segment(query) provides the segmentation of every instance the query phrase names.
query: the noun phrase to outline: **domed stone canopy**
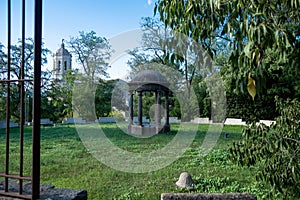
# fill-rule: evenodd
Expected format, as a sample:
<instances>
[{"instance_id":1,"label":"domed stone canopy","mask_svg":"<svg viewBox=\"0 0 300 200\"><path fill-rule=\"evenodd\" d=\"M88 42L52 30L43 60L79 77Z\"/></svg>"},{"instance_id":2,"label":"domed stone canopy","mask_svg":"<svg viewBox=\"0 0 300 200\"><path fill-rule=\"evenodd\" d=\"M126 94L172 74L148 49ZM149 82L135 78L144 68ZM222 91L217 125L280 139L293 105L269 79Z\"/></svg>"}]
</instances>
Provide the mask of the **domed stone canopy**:
<instances>
[{"instance_id":1,"label":"domed stone canopy","mask_svg":"<svg viewBox=\"0 0 300 200\"><path fill-rule=\"evenodd\" d=\"M167 132L171 131L170 130L169 117L169 100L168 100L170 92L168 88L169 84L165 77L160 74L159 72L150 70L146 70L139 73L134 77L132 81L128 83L129 87L130 97L129 103L130 113L130 123L128 127L128 132L135 135L149 135ZM143 105L142 96L145 91L155 92L155 124L150 124L144 127L143 120L143 114L142 103ZM137 124L134 123L133 117L134 113L133 108L133 96L137 93L138 95L138 117ZM161 120L161 96L164 95L165 107L164 111L165 113L165 123L162 127Z\"/></svg>"},{"instance_id":2,"label":"domed stone canopy","mask_svg":"<svg viewBox=\"0 0 300 200\"><path fill-rule=\"evenodd\" d=\"M130 90L132 91L140 89L144 91L151 90L149 91L157 90L161 90L165 91L168 90L169 83L168 82L165 77L158 72L156 71L148 70L144 70L136 75L130 83L129 81Z\"/></svg>"}]
</instances>

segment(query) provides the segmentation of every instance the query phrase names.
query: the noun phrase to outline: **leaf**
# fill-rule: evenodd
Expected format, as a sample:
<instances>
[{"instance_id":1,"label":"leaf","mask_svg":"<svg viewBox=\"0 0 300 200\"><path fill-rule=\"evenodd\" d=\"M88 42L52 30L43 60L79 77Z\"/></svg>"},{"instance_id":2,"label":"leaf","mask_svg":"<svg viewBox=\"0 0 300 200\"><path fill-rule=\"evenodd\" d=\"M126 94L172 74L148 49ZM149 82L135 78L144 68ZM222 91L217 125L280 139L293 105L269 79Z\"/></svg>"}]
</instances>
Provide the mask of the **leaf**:
<instances>
[{"instance_id":1,"label":"leaf","mask_svg":"<svg viewBox=\"0 0 300 200\"><path fill-rule=\"evenodd\" d=\"M248 42L244 49L245 55L249 58L251 58L251 52L252 42Z\"/></svg>"},{"instance_id":2,"label":"leaf","mask_svg":"<svg viewBox=\"0 0 300 200\"><path fill-rule=\"evenodd\" d=\"M254 99L256 95L256 89L255 80L251 77L251 73L249 73L248 78L248 84L247 86L248 92L251 96L254 102Z\"/></svg>"}]
</instances>

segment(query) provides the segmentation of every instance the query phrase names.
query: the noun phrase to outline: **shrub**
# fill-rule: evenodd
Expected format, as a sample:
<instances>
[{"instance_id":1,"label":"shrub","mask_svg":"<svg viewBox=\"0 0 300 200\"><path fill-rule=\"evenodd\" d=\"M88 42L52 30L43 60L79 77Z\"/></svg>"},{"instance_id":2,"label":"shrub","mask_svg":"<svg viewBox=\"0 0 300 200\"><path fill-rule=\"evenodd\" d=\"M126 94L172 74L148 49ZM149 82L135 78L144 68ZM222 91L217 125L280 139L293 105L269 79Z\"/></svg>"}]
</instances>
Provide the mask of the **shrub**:
<instances>
[{"instance_id":1,"label":"shrub","mask_svg":"<svg viewBox=\"0 0 300 200\"><path fill-rule=\"evenodd\" d=\"M125 119L125 118L122 111L118 111L114 110L115 111L111 111L109 115L111 117L115 117L113 118L117 121L124 121Z\"/></svg>"},{"instance_id":2,"label":"shrub","mask_svg":"<svg viewBox=\"0 0 300 200\"><path fill-rule=\"evenodd\" d=\"M233 146L230 150L230 155L231 159L242 165L249 166L257 165L260 169L260 173L257 176L258 179L270 184L273 188L275 192L281 193L284 197L284 199L294 199L300 197L300 168L299 164L300 160L300 103L296 99L292 100L282 101L276 98L276 108L280 115L276 119L276 123L268 127L262 124L259 125L253 124L243 130L243 140L233 144Z\"/></svg>"}]
</instances>

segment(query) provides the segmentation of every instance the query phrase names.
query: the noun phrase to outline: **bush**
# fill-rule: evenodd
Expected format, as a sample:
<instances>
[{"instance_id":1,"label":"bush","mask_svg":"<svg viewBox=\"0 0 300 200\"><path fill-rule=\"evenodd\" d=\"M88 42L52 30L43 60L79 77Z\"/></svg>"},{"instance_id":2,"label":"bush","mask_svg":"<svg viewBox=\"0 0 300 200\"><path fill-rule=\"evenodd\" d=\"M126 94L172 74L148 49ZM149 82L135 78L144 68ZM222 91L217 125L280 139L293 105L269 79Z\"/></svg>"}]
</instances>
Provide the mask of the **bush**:
<instances>
[{"instance_id":1,"label":"bush","mask_svg":"<svg viewBox=\"0 0 300 200\"><path fill-rule=\"evenodd\" d=\"M111 117L115 117L113 118L117 121L124 121L125 119L125 118L122 111L111 111L109 115Z\"/></svg>"},{"instance_id":2,"label":"bush","mask_svg":"<svg viewBox=\"0 0 300 200\"><path fill-rule=\"evenodd\" d=\"M233 146L230 150L230 156L232 160L244 166L251 166L256 165L260 168L260 172L257 176L257 179L261 180L271 185L275 192L279 192L283 197L285 199L294 199L300 197L300 168L299 164L300 160L300 103L296 99L292 100L282 101L276 98L276 108L280 115L276 119L276 123L268 127L262 124L259 125L253 124L243 130L243 140L233 144Z\"/></svg>"}]
</instances>

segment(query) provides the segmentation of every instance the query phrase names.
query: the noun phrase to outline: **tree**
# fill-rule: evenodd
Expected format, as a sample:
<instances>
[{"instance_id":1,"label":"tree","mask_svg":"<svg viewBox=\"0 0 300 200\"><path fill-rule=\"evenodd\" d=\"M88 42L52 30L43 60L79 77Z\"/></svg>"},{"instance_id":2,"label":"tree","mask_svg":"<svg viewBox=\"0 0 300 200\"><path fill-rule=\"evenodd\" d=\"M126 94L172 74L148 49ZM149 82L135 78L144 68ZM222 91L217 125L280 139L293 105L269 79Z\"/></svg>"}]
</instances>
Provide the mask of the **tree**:
<instances>
[{"instance_id":1,"label":"tree","mask_svg":"<svg viewBox=\"0 0 300 200\"><path fill-rule=\"evenodd\" d=\"M279 192L283 195L283 199L295 199L300 197L300 189L299 185L300 175L300 169L299 162L300 158L299 154L300 146L300 102L296 100L291 100L283 101L277 98L276 101L276 106L280 115L280 116L276 118L276 123L268 127L262 124L259 125L253 124L243 130L243 140L235 143L231 149L230 147L230 156L232 160L244 166L256 166L260 169L257 178L268 183L273 187L275 194Z\"/></svg>"},{"instance_id":2,"label":"tree","mask_svg":"<svg viewBox=\"0 0 300 200\"><path fill-rule=\"evenodd\" d=\"M11 60L10 79L21 79L22 50L22 42L19 38L18 44L10 46L11 56ZM33 72L34 48L34 40L31 38L26 38L24 45L24 79L32 79L34 75ZM19 120L20 114L19 116L20 100L20 93L21 83L10 83L11 93L11 111L12 119ZM7 64L7 56L4 49L8 50L0 43L0 65L1 79L7 79L7 71L8 73ZM32 95L33 83L32 81L27 81L24 83L25 87L25 94L26 98L32 99ZM50 71L42 71L42 89L46 88L50 78ZM2 84L2 92L3 94L0 101L5 103L1 104L1 110L5 110L6 103L5 98L7 94L5 90L6 86L3 82ZM50 52L48 49L43 47L42 50L42 65L47 64L47 56ZM27 101L28 105L31 103ZM3 118L3 116L0 117Z\"/></svg>"},{"instance_id":3,"label":"tree","mask_svg":"<svg viewBox=\"0 0 300 200\"><path fill-rule=\"evenodd\" d=\"M65 118L74 116L73 115L72 100L72 91L74 87L74 83L77 78L78 74L77 70L71 71L73 70L67 70L65 74L63 74L63 79L61 80L52 80L47 89L42 94L42 101L41 105L42 113L42 118L48 118L52 120L54 122L62 122Z\"/></svg>"},{"instance_id":4,"label":"tree","mask_svg":"<svg viewBox=\"0 0 300 200\"><path fill-rule=\"evenodd\" d=\"M77 61L81 66L83 70L85 76L89 78L93 83L98 78L108 77L107 70L109 66L107 62L109 59L112 51L107 39L96 35L96 32L92 31L87 33L80 31L79 36L75 37L71 37L68 43L72 50L72 52L76 57Z\"/></svg>"},{"instance_id":5,"label":"tree","mask_svg":"<svg viewBox=\"0 0 300 200\"><path fill-rule=\"evenodd\" d=\"M184 84L188 92L188 97L190 96L189 94L192 88L192 83L194 79L200 72L200 66L203 62L200 57L196 55L194 51L199 51L197 44L196 45L183 35L178 35L169 28L165 28L163 23L162 23L155 18L146 17L148 18L142 18L141 26L143 31L142 43L142 47L129 52L129 54L133 57L128 63L132 70L132 74L136 74L146 68L150 66L146 64L152 64L156 65L158 63L169 67L180 72L184 81L183 85ZM156 70L164 70L156 68ZM161 72L162 74L165 72Z\"/></svg>"},{"instance_id":6,"label":"tree","mask_svg":"<svg viewBox=\"0 0 300 200\"><path fill-rule=\"evenodd\" d=\"M131 68L131 77L144 70L151 70L158 71L166 77L170 77L170 69L177 71L180 77L173 77L168 80L173 89L184 95L184 98L189 102L193 101L192 105L196 105L196 101L191 99L191 90L199 89L198 85L200 81L204 80L208 73L201 68L202 66L206 64L203 57L199 56L201 52L202 48L198 48L199 46L184 35L175 33L169 28L165 28L163 23L154 18L146 17L148 18L142 18L141 27L143 31L142 43L142 47L129 52L132 57L128 63ZM178 101L171 96L170 101L172 109L170 110L171 116L176 116L188 121L192 118L200 115L197 109L193 106L184 104L185 105L180 105L185 112L184 116L180 116L180 108L174 108L175 104L179 106ZM203 96L195 94L199 97L198 99L199 107L203 107ZM152 98L149 95L144 98ZM176 76L173 72L172 76Z\"/></svg>"},{"instance_id":7,"label":"tree","mask_svg":"<svg viewBox=\"0 0 300 200\"><path fill-rule=\"evenodd\" d=\"M1 71L5 68L6 62L5 60L7 59L6 56L6 55L3 49L4 49L4 44L3 46L0 42L0 67ZM4 77L4 74L1 73L1 79L5 78Z\"/></svg>"},{"instance_id":8,"label":"tree","mask_svg":"<svg viewBox=\"0 0 300 200\"><path fill-rule=\"evenodd\" d=\"M98 85L97 86L95 98L95 103L96 113L97 117L108 117L112 110L112 101L111 103L112 97L112 93L115 86L117 80L109 80L107 81L99 81Z\"/></svg>"},{"instance_id":9,"label":"tree","mask_svg":"<svg viewBox=\"0 0 300 200\"><path fill-rule=\"evenodd\" d=\"M299 88L300 78L299 74L300 28L299 24L300 18L299 6L300 0L294 0L289 1L279 0L275 1L269 0L262 1L256 0L251 1L239 0L226 1L222 0L209 1L203 0L158 0L154 9L155 13L159 13L160 19L165 25L186 35L202 45L213 58L217 58L216 44L220 41L226 41L231 49L227 64L226 74L229 78L229 91L238 90L244 91L248 90L254 99L256 91L262 96L266 94L279 95L283 96L289 94L291 98L299 98ZM232 158L241 164L250 166L257 163L261 169L261 179L269 183L278 191L284 194L284 198L292 198L299 197L299 158L298 154L299 148L299 103L295 100L287 100L287 102L277 101L277 108L280 115L276 121L276 126L266 127L262 125L258 127L254 126L243 129L243 139L231 150Z\"/></svg>"},{"instance_id":10,"label":"tree","mask_svg":"<svg viewBox=\"0 0 300 200\"><path fill-rule=\"evenodd\" d=\"M96 35L96 32L92 31L87 33L80 31L79 36L71 37L68 43L71 48L72 53L74 54L81 68L79 72L81 73L75 85L75 89L73 92L73 114L78 117L82 117L90 121L94 121L96 118L96 114L91 108L95 108L95 96L96 88L98 81L105 77L108 77L107 69L109 68L108 61L112 52L111 48L107 39Z\"/></svg>"},{"instance_id":11,"label":"tree","mask_svg":"<svg viewBox=\"0 0 300 200\"><path fill-rule=\"evenodd\" d=\"M288 68L287 72L291 75L299 77L299 53L300 46L299 37L300 30L299 26L300 14L299 9L300 1L296 0L286 1L282 0L276 1L269 0L265 1L251 1L239 0L227 1L221 0L211 1L201 0L197 1L193 0L159 0L155 5L155 13L159 13L161 21L163 21L166 27L169 27L184 34L202 44L212 57L216 57L217 52L215 48L217 41L227 41L232 50L229 59L230 66L237 82L236 88L240 88L241 83L244 85L249 76L255 80L258 91L262 91L264 86L265 79L264 72L271 70L280 70L284 68ZM297 83L300 82L298 77Z\"/></svg>"}]
</instances>

